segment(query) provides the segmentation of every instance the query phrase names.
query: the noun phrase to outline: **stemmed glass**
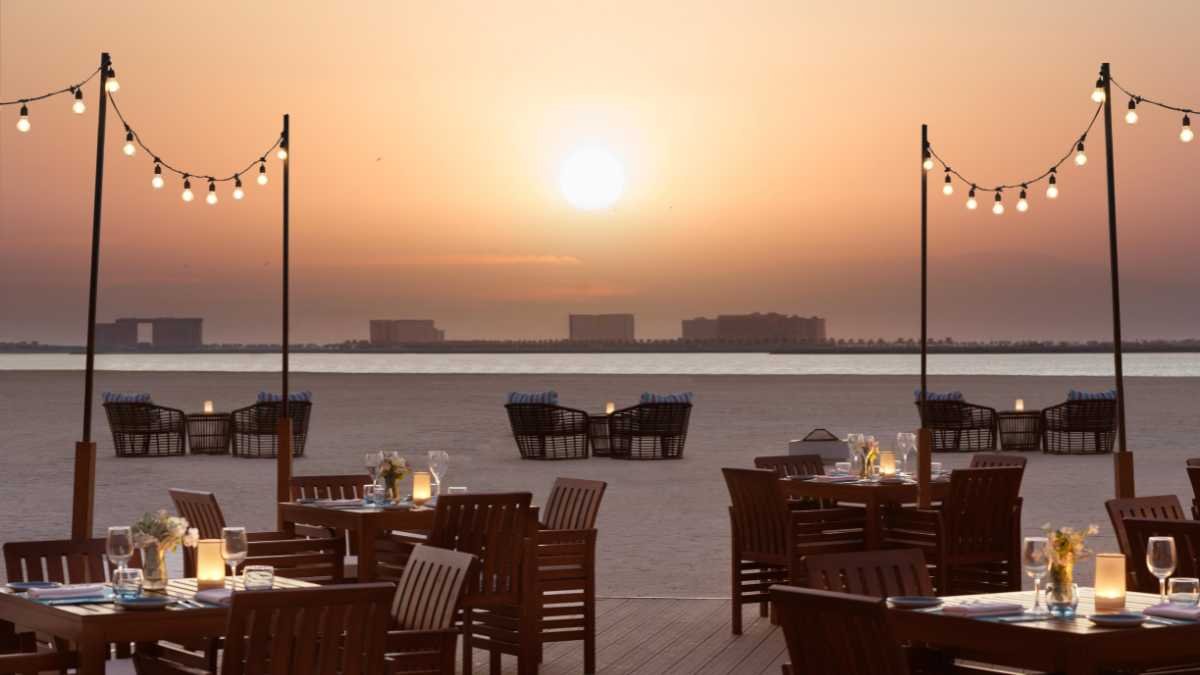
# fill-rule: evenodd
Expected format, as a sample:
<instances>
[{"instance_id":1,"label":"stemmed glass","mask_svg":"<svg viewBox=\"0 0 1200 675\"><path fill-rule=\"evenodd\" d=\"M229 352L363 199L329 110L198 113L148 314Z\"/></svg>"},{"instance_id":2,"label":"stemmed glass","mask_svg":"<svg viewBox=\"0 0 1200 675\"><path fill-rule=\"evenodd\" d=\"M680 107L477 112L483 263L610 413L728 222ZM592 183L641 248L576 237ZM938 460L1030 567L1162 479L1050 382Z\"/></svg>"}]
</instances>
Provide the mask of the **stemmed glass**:
<instances>
[{"instance_id":1,"label":"stemmed glass","mask_svg":"<svg viewBox=\"0 0 1200 675\"><path fill-rule=\"evenodd\" d=\"M231 582L236 589L236 571L239 564L244 561L248 553L248 542L245 527L224 527L222 531L222 556L232 569Z\"/></svg>"},{"instance_id":2,"label":"stemmed glass","mask_svg":"<svg viewBox=\"0 0 1200 675\"><path fill-rule=\"evenodd\" d=\"M133 553L133 546L131 528L126 526L114 526L107 529L106 552L109 559L117 564L118 570L124 570Z\"/></svg>"},{"instance_id":3,"label":"stemmed glass","mask_svg":"<svg viewBox=\"0 0 1200 675\"><path fill-rule=\"evenodd\" d=\"M1033 580L1035 600L1034 605L1030 613L1037 615L1045 614L1046 610L1041 606L1040 591L1040 583L1049 570L1049 546L1047 537L1024 537L1022 552L1022 562L1025 573Z\"/></svg>"},{"instance_id":4,"label":"stemmed glass","mask_svg":"<svg viewBox=\"0 0 1200 675\"><path fill-rule=\"evenodd\" d=\"M442 483L448 470L449 460L449 454L445 451L436 450L428 452L429 468L435 487L435 495L440 495Z\"/></svg>"},{"instance_id":5,"label":"stemmed glass","mask_svg":"<svg viewBox=\"0 0 1200 675\"><path fill-rule=\"evenodd\" d=\"M384 453L381 451L374 451L365 453L363 462L366 469L371 478L373 483L377 481L378 469L384 458Z\"/></svg>"},{"instance_id":6,"label":"stemmed glass","mask_svg":"<svg viewBox=\"0 0 1200 675\"><path fill-rule=\"evenodd\" d=\"M1146 553L1146 563L1149 570L1160 581L1160 602L1167 603L1166 580L1176 569L1176 545L1173 537L1153 536L1148 538Z\"/></svg>"},{"instance_id":7,"label":"stemmed glass","mask_svg":"<svg viewBox=\"0 0 1200 675\"><path fill-rule=\"evenodd\" d=\"M909 460L911 452L915 449L916 439L916 434L909 432L899 432L896 437L896 450L900 456L901 460L901 464L904 472L911 473L909 465Z\"/></svg>"}]
</instances>

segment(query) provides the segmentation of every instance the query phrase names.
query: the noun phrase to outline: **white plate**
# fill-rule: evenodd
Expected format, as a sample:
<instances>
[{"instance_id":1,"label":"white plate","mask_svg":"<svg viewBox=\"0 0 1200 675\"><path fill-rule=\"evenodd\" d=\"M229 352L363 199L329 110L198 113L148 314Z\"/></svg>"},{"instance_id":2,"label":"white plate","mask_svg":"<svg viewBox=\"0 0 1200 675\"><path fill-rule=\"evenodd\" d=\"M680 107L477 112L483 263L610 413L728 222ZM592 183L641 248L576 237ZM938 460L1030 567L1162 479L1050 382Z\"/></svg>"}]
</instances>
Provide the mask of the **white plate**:
<instances>
[{"instance_id":1,"label":"white plate","mask_svg":"<svg viewBox=\"0 0 1200 675\"><path fill-rule=\"evenodd\" d=\"M1116 613L1112 614L1093 614L1088 617L1091 622L1096 625L1102 627L1134 627L1139 626L1147 620L1147 617L1141 614L1127 613Z\"/></svg>"}]
</instances>

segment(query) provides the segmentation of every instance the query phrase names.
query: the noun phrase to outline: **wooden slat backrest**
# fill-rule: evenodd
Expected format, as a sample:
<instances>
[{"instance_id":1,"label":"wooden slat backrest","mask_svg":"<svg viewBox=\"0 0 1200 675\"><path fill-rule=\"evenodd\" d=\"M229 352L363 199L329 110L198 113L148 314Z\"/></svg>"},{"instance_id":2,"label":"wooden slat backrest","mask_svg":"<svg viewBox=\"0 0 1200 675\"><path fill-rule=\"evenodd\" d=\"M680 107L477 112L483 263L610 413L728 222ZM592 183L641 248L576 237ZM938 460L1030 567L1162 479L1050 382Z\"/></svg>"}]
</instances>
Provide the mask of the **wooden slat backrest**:
<instances>
[{"instance_id":1,"label":"wooden slat backrest","mask_svg":"<svg viewBox=\"0 0 1200 675\"><path fill-rule=\"evenodd\" d=\"M398 628L405 630L441 630L451 628L468 578L476 561L475 556L468 553L417 544L410 557L397 586L392 605L392 615Z\"/></svg>"},{"instance_id":2,"label":"wooden slat backrest","mask_svg":"<svg viewBox=\"0 0 1200 675\"><path fill-rule=\"evenodd\" d=\"M771 599L786 641L792 672L808 675L906 675L909 671L901 647L892 636L885 601L856 595L786 586L773 586L771 590Z\"/></svg>"},{"instance_id":3,"label":"wooden slat backrest","mask_svg":"<svg viewBox=\"0 0 1200 675\"><path fill-rule=\"evenodd\" d=\"M233 596L222 661L221 675L382 675L385 671L384 648L389 617L388 606L392 587L387 582L237 593Z\"/></svg>"},{"instance_id":4,"label":"wooden slat backrest","mask_svg":"<svg viewBox=\"0 0 1200 675\"><path fill-rule=\"evenodd\" d=\"M99 583L108 581L112 566L106 565L106 541L98 538L81 542L69 540L57 540L14 542L7 542L2 546L7 581L54 581L64 583ZM135 559L130 562L131 567L140 565L140 559L135 550Z\"/></svg>"},{"instance_id":5,"label":"wooden slat backrest","mask_svg":"<svg viewBox=\"0 0 1200 675\"><path fill-rule=\"evenodd\" d=\"M1151 520L1183 520L1187 518L1178 498L1175 494L1129 498L1110 499L1104 503L1111 521L1120 551L1126 555L1127 560L1134 561L1133 565L1138 565L1142 562L1132 557L1126 530L1125 521L1132 518Z\"/></svg>"},{"instance_id":6,"label":"wooden slat backrest","mask_svg":"<svg viewBox=\"0 0 1200 675\"><path fill-rule=\"evenodd\" d=\"M918 549L894 549L806 556L805 560L808 584L812 588L882 598L900 595L933 595L932 583L923 553Z\"/></svg>"},{"instance_id":7,"label":"wooden slat backrest","mask_svg":"<svg viewBox=\"0 0 1200 675\"><path fill-rule=\"evenodd\" d=\"M1169 536L1174 538L1176 547L1176 566L1172 576L1179 577L1197 577L1200 573L1200 522L1189 520L1174 520L1127 518L1124 523L1129 542L1127 557L1127 568L1132 571L1133 590L1149 593L1156 593L1160 590L1158 580L1150 572L1146 564L1147 541L1150 536Z\"/></svg>"},{"instance_id":8,"label":"wooden slat backrest","mask_svg":"<svg viewBox=\"0 0 1200 675\"><path fill-rule=\"evenodd\" d=\"M1016 554L1017 543L1014 538L1020 526L1014 521L1019 518L1019 494L1023 470L1015 467L959 469L952 472L950 490L941 508L946 528L946 551L961 560L967 556L975 555L984 556Z\"/></svg>"},{"instance_id":9,"label":"wooden slat backrest","mask_svg":"<svg viewBox=\"0 0 1200 675\"><path fill-rule=\"evenodd\" d=\"M975 453L972 457L969 468L985 468L1014 467L1019 468L1023 471L1027 465L1027 458L1010 454L990 453Z\"/></svg>"},{"instance_id":10,"label":"wooden slat backrest","mask_svg":"<svg viewBox=\"0 0 1200 675\"><path fill-rule=\"evenodd\" d=\"M757 469L723 468L722 470L730 495L731 502L730 513L734 536L743 555L780 556L785 559L788 554L789 530L789 513L778 475L774 471Z\"/></svg>"},{"instance_id":11,"label":"wooden slat backrest","mask_svg":"<svg viewBox=\"0 0 1200 675\"><path fill-rule=\"evenodd\" d=\"M458 495L443 495L438 498L434 516L434 524L428 540L429 545L472 554L480 560L480 572L468 588L463 601L465 606L484 607L491 605L521 603L522 562L525 539L537 532L537 523L531 507L532 495L526 492Z\"/></svg>"},{"instance_id":12,"label":"wooden slat backrest","mask_svg":"<svg viewBox=\"0 0 1200 675\"><path fill-rule=\"evenodd\" d=\"M1200 519L1200 458L1189 458L1187 462L1186 470L1193 490L1193 499L1192 504L1193 518Z\"/></svg>"},{"instance_id":13,"label":"wooden slat backrest","mask_svg":"<svg viewBox=\"0 0 1200 675\"><path fill-rule=\"evenodd\" d=\"M556 479L546 503L544 511L544 528L551 530L584 530L594 528L600 505L606 486L605 482L560 477Z\"/></svg>"},{"instance_id":14,"label":"wooden slat backrest","mask_svg":"<svg viewBox=\"0 0 1200 675\"><path fill-rule=\"evenodd\" d=\"M769 469L775 471L780 477L791 476L824 475L824 464L820 455L812 454L804 455L785 455L756 457L754 461L755 467L759 469Z\"/></svg>"},{"instance_id":15,"label":"wooden slat backrest","mask_svg":"<svg viewBox=\"0 0 1200 675\"><path fill-rule=\"evenodd\" d=\"M1186 466L1191 467L1200 467L1200 458L1188 458L1186 461Z\"/></svg>"},{"instance_id":16,"label":"wooden slat backrest","mask_svg":"<svg viewBox=\"0 0 1200 675\"><path fill-rule=\"evenodd\" d=\"M171 488L168 492L176 508L177 514L188 521L189 527L198 528L200 538L207 539L220 538L222 529L226 526L224 517L214 493Z\"/></svg>"},{"instance_id":17,"label":"wooden slat backrest","mask_svg":"<svg viewBox=\"0 0 1200 675\"><path fill-rule=\"evenodd\" d=\"M292 476L290 483L290 495L292 502L303 498L314 499L362 499L362 487L372 481L366 474L351 474L349 475L328 475Z\"/></svg>"}]
</instances>

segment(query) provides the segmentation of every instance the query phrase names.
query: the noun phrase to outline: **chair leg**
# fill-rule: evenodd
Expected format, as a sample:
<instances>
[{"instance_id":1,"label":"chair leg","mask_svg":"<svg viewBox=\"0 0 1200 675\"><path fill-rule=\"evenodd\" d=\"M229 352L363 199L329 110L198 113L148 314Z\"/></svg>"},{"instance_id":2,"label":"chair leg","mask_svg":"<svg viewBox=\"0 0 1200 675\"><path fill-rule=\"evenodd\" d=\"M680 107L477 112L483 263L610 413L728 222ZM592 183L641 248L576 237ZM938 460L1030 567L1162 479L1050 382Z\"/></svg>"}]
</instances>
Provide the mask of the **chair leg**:
<instances>
[{"instance_id":1,"label":"chair leg","mask_svg":"<svg viewBox=\"0 0 1200 675\"><path fill-rule=\"evenodd\" d=\"M742 635L742 609L739 578L739 564L738 557L735 552L732 563L731 610L732 608L731 627L733 635Z\"/></svg>"},{"instance_id":2,"label":"chair leg","mask_svg":"<svg viewBox=\"0 0 1200 675\"><path fill-rule=\"evenodd\" d=\"M502 675L502 657L499 651L492 650L490 652L489 665L489 675Z\"/></svg>"},{"instance_id":3,"label":"chair leg","mask_svg":"<svg viewBox=\"0 0 1200 675\"><path fill-rule=\"evenodd\" d=\"M473 630L472 623L472 611L469 607L463 610L462 633L462 645L463 658L462 669L463 675L471 675L473 671L473 659L472 634Z\"/></svg>"},{"instance_id":4,"label":"chair leg","mask_svg":"<svg viewBox=\"0 0 1200 675\"><path fill-rule=\"evenodd\" d=\"M767 617L769 613L769 602L765 600L759 603L759 617Z\"/></svg>"}]
</instances>

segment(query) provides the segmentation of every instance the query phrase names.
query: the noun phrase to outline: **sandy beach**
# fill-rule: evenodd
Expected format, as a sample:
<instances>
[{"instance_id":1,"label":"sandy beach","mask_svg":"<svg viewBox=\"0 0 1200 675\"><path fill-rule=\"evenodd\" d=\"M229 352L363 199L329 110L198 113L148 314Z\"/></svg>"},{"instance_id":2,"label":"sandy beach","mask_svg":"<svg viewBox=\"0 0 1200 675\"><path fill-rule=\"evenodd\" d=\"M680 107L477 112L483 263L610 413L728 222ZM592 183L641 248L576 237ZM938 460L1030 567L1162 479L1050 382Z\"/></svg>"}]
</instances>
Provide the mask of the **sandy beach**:
<instances>
[{"instance_id":1,"label":"sandy beach","mask_svg":"<svg viewBox=\"0 0 1200 675\"><path fill-rule=\"evenodd\" d=\"M599 522L599 586L603 596L728 596L728 498L719 468L751 465L754 455L785 453L787 441L820 426L841 434L857 430L887 439L918 424L912 402L914 376L618 376L592 375L381 375L295 374L292 388L314 391L314 415L306 457L296 462L296 474L357 473L364 450L399 449L419 465L430 448L451 452L450 485L465 485L474 490L529 490L540 504L556 475L598 479L609 483ZM0 541L66 537L69 531L71 459L81 422L82 372L9 371L0 376L0 461L5 468L0 500L9 509L0 523ZM501 405L508 390L557 390L564 404L599 412L606 400L632 404L641 392L693 391L697 398L684 460L666 462L630 462L605 459L553 462L520 461ZM94 435L98 442L96 532L108 525L130 523L143 511L170 507L167 487L215 491L229 521L260 530L274 526L273 462L208 456L139 459L116 459L102 407L96 405ZM1200 452L1191 447L1200 392L1199 378L1128 378L1129 447L1135 451L1138 495L1175 494L1188 506L1192 499L1183 460ZM1023 484L1025 530L1031 534L1044 523L1102 526L1096 550L1117 550L1102 504L1112 493L1112 461L1110 456L1051 456L1026 452L1030 462ZM278 388L277 374L99 372L96 391L151 392L157 402L193 412L208 398L222 411L250 404L258 391ZM931 378L931 390L961 389L969 400L1005 409L1019 396L1032 409L1062 401L1068 388L1109 389L1110 379L1078 377L943 376ZM966 465L969 454L936 456L949 467ZM1081 581L1091 577L1090 565L1081 566Z\"/></svg>"}]
</instances>

